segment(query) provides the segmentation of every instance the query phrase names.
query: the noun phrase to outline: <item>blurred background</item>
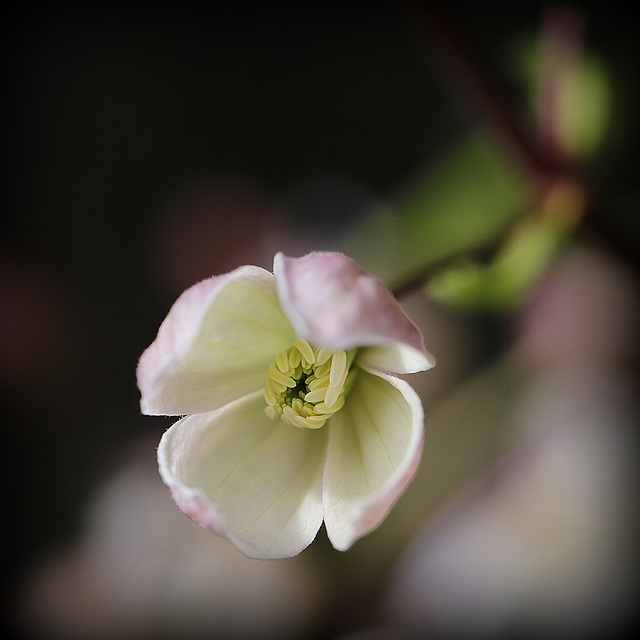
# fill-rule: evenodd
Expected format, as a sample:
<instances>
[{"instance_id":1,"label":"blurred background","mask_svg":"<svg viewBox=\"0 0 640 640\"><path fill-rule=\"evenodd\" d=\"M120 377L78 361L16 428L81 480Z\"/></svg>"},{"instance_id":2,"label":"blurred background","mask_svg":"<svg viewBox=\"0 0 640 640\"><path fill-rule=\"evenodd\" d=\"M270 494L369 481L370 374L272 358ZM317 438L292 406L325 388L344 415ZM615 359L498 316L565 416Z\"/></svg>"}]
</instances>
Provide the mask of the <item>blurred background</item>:
<instances>
[{"instance_id":1,"label":"blurred background","mask_svg":"<svg viewBox=\"0 0 640 640\"><path fill-rule=\"evenodd\" d=\"M417 638L596 637L624 627L637 597L637 493L639 188L638 183L638 44L632 18L613 4L472 4L452 1L440 5L409 3L210 6L191 2L137 5L28 3L14 8L2 23L5 168L4 213L0 243L0 393L5 413L5 553L3 618L13 635L26 638ZM178 512L157 473L154 448L172 420L140 416L135 366L177 295L196 281L250 262L269 268L276 250L299 256L312 249L341 250L393 287L439 362L434 370L410 377L425 406L425 452L417 477L381 527L344 554L332 550L322 529L315 543L295 559L277 562L248 561L225 541L205 533Z\"/></svg>"}]
</instances>

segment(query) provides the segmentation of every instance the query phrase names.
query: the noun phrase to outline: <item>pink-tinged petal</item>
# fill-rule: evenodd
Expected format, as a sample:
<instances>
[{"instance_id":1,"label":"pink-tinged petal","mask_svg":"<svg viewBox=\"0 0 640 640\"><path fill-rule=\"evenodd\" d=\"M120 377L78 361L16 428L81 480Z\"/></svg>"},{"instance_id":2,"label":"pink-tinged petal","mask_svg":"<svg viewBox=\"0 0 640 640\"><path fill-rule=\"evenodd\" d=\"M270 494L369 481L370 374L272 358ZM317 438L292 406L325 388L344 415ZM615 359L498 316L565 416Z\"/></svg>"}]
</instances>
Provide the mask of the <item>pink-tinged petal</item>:
<instances>
[{"instance_id":1,"label":"pink-tinged petal","mask_svg":"<svg viewBox=\"0 0 640 640\"><path fill-rule=\"evenodd\" d=\"M329 439L324 478L323 496L327 534L336 550L346 550L357 540L378 526L409 483L418 467L422 452L423 436L423 411L419 397L407 383L394 377L361 370L343 409L330 419L329 425Z\"/></svg>"},{"instance_id":2,"label":"pink-tinged petal","mask_svg":"<svg viewBox=\"0 0 640 640\"><path fill-rule=\"evenodd\" d=\"M272 273L258 267L243 266L230 273L203 281L186 290L178 299L161 325L156 339L141 356L137 372L142 412L149 415L179 415L208 412L264 386L269 365L280 351L289 346L295 338L290 324L281 310Z\"/></svg>"},{"instance_id":3,"label":"pink-tinged petal","mask_svg":"<svg viewBox=\"0 0 640 640\"><path fill-rule=\"evenodd\" d=\"M322 477L327 437L325 430L310 430L293 427L278 419L272 420L265 415L262 391L237 400L214 412L189 416L180 420L163 434L158 451L159 469L164 482L168 485L178 506L204 528L227 538L247 556L264 559L290 557L296 555L313 541L323 519L322 492Z\"/></svg>"},{"instance_id":4,"label":"pink-tinged petal","mask_svg":"<svg viewBox=\"0 0 640 640\"><path fill-rule=\"evenodd\" d=\"M274 257L274 272L281 306L298 334L317 345L346 350L356 347L372 346L367 355L366 365L378 369L401 373L408 373L430 368L433 359L425 350L421 333L405 314L396 299L382 282L362 270L353 260L339 253L317 252L298 258L291 258L279 253ZM388 349L401 345L400 352Z\"/></svg>"}]
</instances>

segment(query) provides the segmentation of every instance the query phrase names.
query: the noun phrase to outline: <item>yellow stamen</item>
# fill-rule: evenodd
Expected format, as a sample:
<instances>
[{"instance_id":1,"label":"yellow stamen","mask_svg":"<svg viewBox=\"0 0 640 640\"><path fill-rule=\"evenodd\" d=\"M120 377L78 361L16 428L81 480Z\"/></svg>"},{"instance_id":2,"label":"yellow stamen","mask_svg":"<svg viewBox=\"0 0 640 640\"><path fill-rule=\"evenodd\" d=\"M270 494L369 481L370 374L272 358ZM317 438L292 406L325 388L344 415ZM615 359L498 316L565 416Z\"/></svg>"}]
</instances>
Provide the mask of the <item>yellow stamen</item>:
<instances>
[{"instance_id":1,"label":"yellow stamen","mask_svg":"<svg viewBox=\"0 0 640 640\"><path fill-rule=\"evenodd\" d=\"M294 342L294 345L309 364L314 364L315 359L315 355L313 350L307 341L301 338L297 338Z\"/></svg>"},{"instance_id":2,"label":"yellow stamen","mask_svg":"<svg viewBox=\"0 0 640 640\"><path fill-rule=\"evenodd\" d=\"M291 369L295 369L301 364L301 360L302 356L300 351L296 348L289 351L289 365Z\"/></svg>"},{"instance_id":3,"label":"yellow stamen","mask_svg":"<svg viewBox=\"0 0 640 640\"><path fill-rule=\"evenodd\" d=\"M327 388L321 387L311 391L305 395L305 401L311 403L323 401L327 392Z\"/></svg>"},{"instance_id":4,"label":"yellow stamen","mask_svg":"<svg viewBox=\"0 0 640 640\"><path fill-rule=\"evenodd\" d=\"M281 384L288 388L292 388L296 386L296 382L290 377L281 372L274 364L270 365L269 374L270 378L276 382Z\"/></svg>"},{"instance_id":5,"label":"yellow stamen","mask_svg":"<svg viewBox=\"0 0 640 640\"><path fill-rule=\"evenodd\" d=\"M318 351L316 362L319 366L323 364L330 358L333 353L333 351L325 347L321 347Z\"/></svg>"},{"instance_id":6,"label":"yellow stamen","mask_svg":"<svg viewBox=\"0 0 640 640\"><path fill-rule=\"evenodd\" d=\"M319 388L326 388L329 386L330 378L329 374L325 374L325 375L318 378L315 378L309 382L308 380L308 385L309 389L313 390Z\"/></svg>"},{"instance_id":7,"label":"yellow stamen","mask_svg":"<svg viewBox=\"0 0 640 640\"><path fill-rule=\"evenodd\" d=\"M265 383L264 396L266 404L265 413L273 420L279 415L283 421L295 427L314 429L322 427L344 404L353 377L350 373L350 368L355 356L355 350L348 352L330 349L325 347L313 348L305 339L299 338L294 341L292 347L280 353L269 367L269 375Z\"/></svg>"},{"instance_id":8,"label":"yellow stamen","mask_svg":"<svg viewBox=\"0 0 640 640\"><path fill-rule=\"evenodd\" d=\"M332 414L338 411L344 404L344 395L339 395L335 401L331 406L327 406L326 402L322 402L315 405L315 411L319 414Z\"/></svg>"},{"instance_id":9,"label":"yellow stamen","mask_svg":"<svg viewBox=\"0 0 640 640\"><path fill-rule=\"evenodd\" d=\"M268 380L265 386L264 396L266 401L268 405L273 406L277 404L277 400L276 396L272 387L271 380Z\"/></svg>"},{"instance_id":10,"label":"yellow stamen","mask_svg":"<svg viewBox=\"0 0 640 640\"><path fill-rule=\"evenodd\" d=\"M342 376L344 372L346 367L347 357L345 351L336 351L333 356L331 368L330 373L330 380L332 385L337 383L337 382Z\"/></svg>"},{"instance_id":11,"label":"yellow stamen","mask_svg":"<svg viewBox=\"0 0 640 640\"><path fill-rule=\"evenodd\" d=\"M289 358L286 351L279 354L276 359L276 363L280 371L285 375L289 370L290 366L289 362Z\"/></svg>"}]
</instances>

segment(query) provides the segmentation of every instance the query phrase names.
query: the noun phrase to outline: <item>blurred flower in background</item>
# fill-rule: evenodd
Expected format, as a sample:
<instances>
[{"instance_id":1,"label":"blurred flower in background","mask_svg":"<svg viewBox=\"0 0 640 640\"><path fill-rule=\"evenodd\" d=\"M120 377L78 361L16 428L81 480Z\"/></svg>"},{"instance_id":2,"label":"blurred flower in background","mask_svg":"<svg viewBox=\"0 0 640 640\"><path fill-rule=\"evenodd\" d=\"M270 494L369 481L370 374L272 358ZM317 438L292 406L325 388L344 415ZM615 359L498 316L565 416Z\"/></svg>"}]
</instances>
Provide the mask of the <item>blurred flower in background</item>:
<instances>
[{"instance_id":1,"label":"blurred flower in background","mask_svg":"<svg viewBox=\"0 0 640 640\"><path fill-rule=\"evenodd\" d=\"M636 573L638 524L637 497L637 422L639 413L637 381L627 373L628 357L636 347L639 301L635 283L629 272L608 258L590 250L571 253L556 266L522 316L521 328L512 350L513 366L524 367L525 381L510 401L514 409L505 417L509 424L509 445L499 465L478 475L455 500L444 506L412 544L398 566L388 601L391 620L406 626L461 638L496 637L597 637L631 619L638 586Z\"/></svg>"},{"instance_id":2,"label":"blurred flower in background","mask_svg":"<svg viewBox=\"0 0 640 640\"><path fill-rule=\"evenodd\" d=\"M27 636L52 638L194 638L213 637L236 638L297 638L311 626L323 603L321 577L314 566L303 559L295 562L251 562L224 540L203 532L179 512L158 475L155 459L155 442L144 440L133 447L126 462L97 492L87 510L83 532L77 543L52 555L30 577L18 607L19 630Z\"/></svg>"}]
</instances>

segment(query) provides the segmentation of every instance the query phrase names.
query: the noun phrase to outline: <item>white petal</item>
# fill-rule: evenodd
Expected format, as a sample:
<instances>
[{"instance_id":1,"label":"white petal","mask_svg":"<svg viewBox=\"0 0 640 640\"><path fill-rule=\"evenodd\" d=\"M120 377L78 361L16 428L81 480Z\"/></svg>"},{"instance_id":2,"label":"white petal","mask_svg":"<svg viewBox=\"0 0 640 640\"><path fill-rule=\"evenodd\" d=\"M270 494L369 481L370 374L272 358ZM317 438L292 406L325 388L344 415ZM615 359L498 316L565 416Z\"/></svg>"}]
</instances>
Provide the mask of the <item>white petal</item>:
<instances>
[{"instance_id":1,"label":"white petal","mask_svg":"<svg viewBox=\"0 0 640 640\"><path fill-rule=\"evenodd\" d=\"M389 372L397 374L407 374L432 369L436 363L434 356L426 351L419 351L413 347L405 344L394 344L396 345L368 347L359 350L356 361L358 366L383 372Z\"/></svg>"},{"instance_id":2,"label":"white petal","mask_svg":"<svg viewBox=\"0 0 640 640\"><path fill-rule=\"evenodd\" d=\"M259 392L240 399L214 412L186 417L176 423L162 437L158 451L159 468L164 482L170 487L177 505L203 527L227 538L245 555L263 559L289 557L297 554L312 542L322 522L322 474L327 438L324 430L297 429L279 419L271 420L265 416L263 394Z\"/></svg>"},{"instance_id":3,"label":"white petal","mask_svg":"<svg viewBox=\"0 0 640 640\"><path fill-rule=\"evenodd\" d=\"M425 350L421 333L406 315L395 298L383 283L361 269L353 260L339 253L317 252L298 258L290 258L280 253L274 257L274 273L282 307L298 335L317 345L345 351L355 347L380 346L382 351L372 350L366 365L403 374L429 368L432 358ZM393 357L387 354L388 348L402 345L402 356L399 364L397 353L393 352ZM392 368L396 363L400 368L396 371ZM386 366L377 366L378 360Z\"/></svg>"},{"instance_id":4,"label":"white petal","mask_svg":"<svg viewBox=\"0 0 640 640\"><path fill-rule=\"evenodd\" d=\"M273 275L260 267L245 266L225 275L208 279L186 290L175 303L159 329L157 338L143 354L138 365L138 383L141 393L141 409L148 415L205 413L262 387L266 381L269 365L279 352L291 345L295 337L291 326L279 306Z\"/></svg>"},{"instance_id":5,"label":"white petal","mask_svg":"<svg viewBox=\"0 0 640 640\"><path fill-rule=\"evenodd\" d=\"M423 411L419 397L407 383L397 378L361 370L342 410L332 417L329 423L329 443L325 468L323 496L327 534L335 548L345 551L358 539L378 526L408 484L418 467L422 451L423 435Z\"/></svg>"}]
</instances>

